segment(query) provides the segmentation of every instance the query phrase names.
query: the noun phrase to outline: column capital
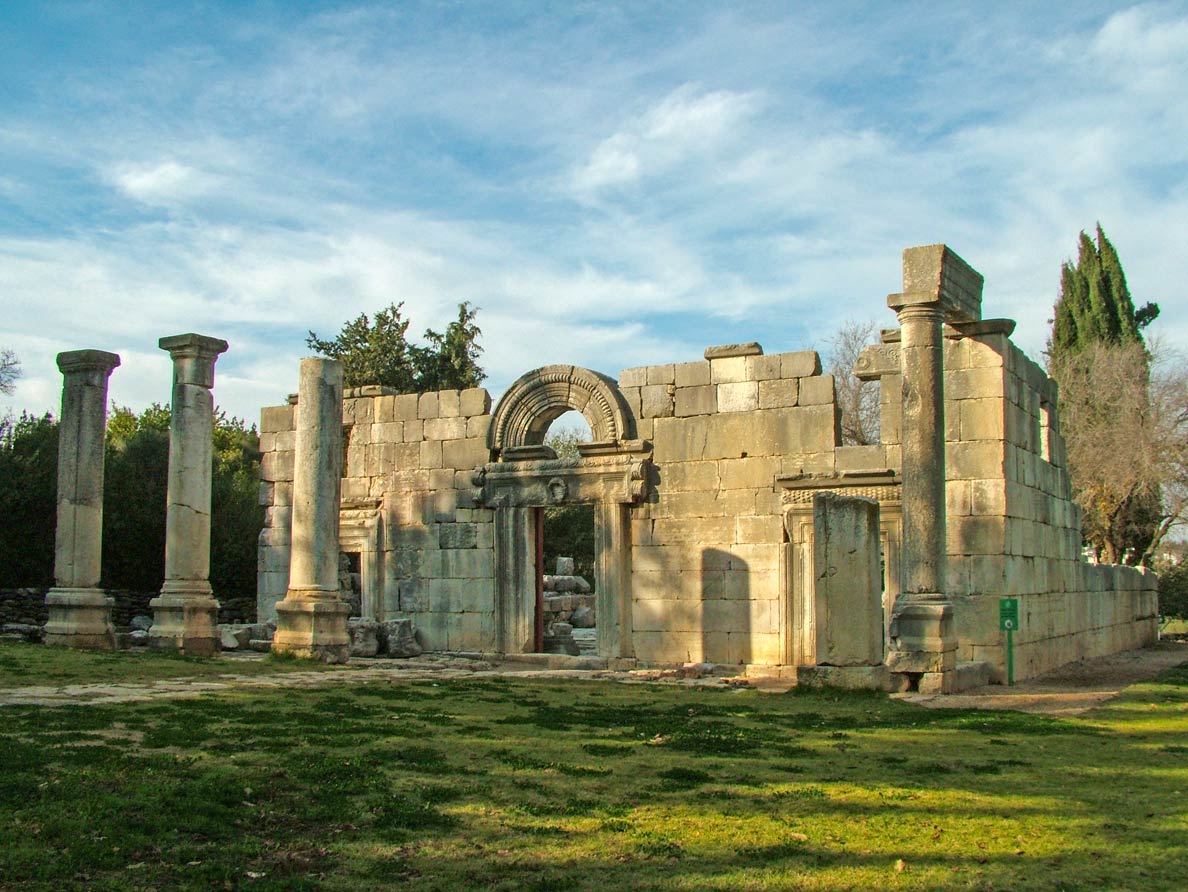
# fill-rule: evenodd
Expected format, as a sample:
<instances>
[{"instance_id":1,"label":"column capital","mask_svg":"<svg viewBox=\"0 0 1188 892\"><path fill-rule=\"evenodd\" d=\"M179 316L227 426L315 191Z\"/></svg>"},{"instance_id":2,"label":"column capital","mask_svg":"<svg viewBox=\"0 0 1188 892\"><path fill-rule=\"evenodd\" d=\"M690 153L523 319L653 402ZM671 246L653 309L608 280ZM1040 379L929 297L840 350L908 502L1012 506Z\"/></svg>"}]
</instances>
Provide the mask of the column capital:
<instances>
[{"instance_id":1,"label":"column capital","mask_svg":"<svg viewBox=\"0 0 1188 892\"><path fill-rule=\"evenodd\" d=\"M159 338L159 348L169 352L174 364L174 373L175 383L197 385L208 389L213 387L214 367L217 357L228 349L228 343L224 340L192 333Z\"/></svg>"},{"instance_id":2,"label":"column capital","mask_svg":"<svg viewBox=\"0 0 1188 892\"><path fill-rule=\"evenodd\" d=\"M906 248L903 253L903 292L888 296L888 306L899 313L908 307L935 306L942 312L945 322L966 322L980 320L983 277L945 244Z\"/></svg>"},{"instance_id":3,"label":"column capital","mask_svg":"<svg viewBox=\"0 0 1188 892\"><path fill-rule=\"evenodd\" d=\"M65 375L74 373L101 372L107 376L111 375L112 370L121 364L121 360L118 354L95 349L84 349L59 353L56 358L58 368Z\"/></svg>"}]
</instances>

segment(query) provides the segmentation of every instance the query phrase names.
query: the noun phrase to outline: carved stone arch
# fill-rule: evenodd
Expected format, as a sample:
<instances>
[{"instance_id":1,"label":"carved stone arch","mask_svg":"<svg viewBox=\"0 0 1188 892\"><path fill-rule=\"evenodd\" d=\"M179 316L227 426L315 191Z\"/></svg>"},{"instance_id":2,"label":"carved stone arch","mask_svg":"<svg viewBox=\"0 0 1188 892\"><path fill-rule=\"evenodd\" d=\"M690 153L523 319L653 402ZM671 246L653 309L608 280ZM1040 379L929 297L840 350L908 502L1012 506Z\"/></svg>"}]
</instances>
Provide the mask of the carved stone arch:
<instances>
[{"instance_id":1,"label":"carved stone arch","mask_svg":"<svg viewBox=\"0 0 1188 892\"><path fill-rule=\"evenodd\" d=\"M594 444L614 444L629 437L628 416L624 409L624 402L615 382L603 375L584 368L567 365L550 365L528 372L515 381L501 399L494 413L488 437L488 447L496 451L542 445L550 424L564 413L573 410L580 411L588 422Z\"/></svg>"}]
</instances>

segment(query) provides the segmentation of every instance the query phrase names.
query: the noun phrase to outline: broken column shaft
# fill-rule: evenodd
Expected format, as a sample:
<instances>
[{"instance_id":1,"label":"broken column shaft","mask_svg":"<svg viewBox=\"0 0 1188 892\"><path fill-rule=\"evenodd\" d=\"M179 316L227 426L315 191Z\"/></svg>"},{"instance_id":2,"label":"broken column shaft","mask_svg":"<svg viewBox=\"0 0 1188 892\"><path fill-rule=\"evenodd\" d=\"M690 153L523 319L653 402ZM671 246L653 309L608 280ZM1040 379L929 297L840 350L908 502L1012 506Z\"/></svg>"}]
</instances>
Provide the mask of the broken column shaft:
<instances>
[{"instance_id":1,"label":"broken column shaft","mask_svg":"<svg viewBox=\"0 0 1188 892\"><path fill-rule=\"evenodd\" d=\"M154 610L154 622L150 632L150 645L159 649L175 650L190 655L211 655L219 650L217 623L218 606L209 583L214 404L212 393L215 361L228 348L227 341L191 333L159 339L160 348L169 352L173 362L173 375L166 526L165 578L160 595L149 603Z\"/></svg>"},{"instance_id":2,"label":"broken column shaft","mask_svg":"<svg viewBox=\"0 0 1188 892\"><path fill-rule=\"evenodd\" d=\"M120 365L119 355L97 350L60 352L56 361L64 377L59 435L55 561L55 587L47 593L48 621L45 628L45 642L52 645L112 649L115 643L110 613L112 602L98 586L101 575L101 557L107 386L111 371Z\"/></svg>"},{"instance_id":3,"label":"broken column shaft","mask_svg":"<svg viewBox=\"0 0 1188 892\"><path fill-rule=\"evenodd\" d=\"M302 360L296 417L296 433L289 584L285 599L277 604L277 627L272 650L333 663L347 662L349 655L348 615L351 608L339 596L339 517L342 464L342 410L343 370L340 361L312 358Z\"/></svg>"}]
</instances>

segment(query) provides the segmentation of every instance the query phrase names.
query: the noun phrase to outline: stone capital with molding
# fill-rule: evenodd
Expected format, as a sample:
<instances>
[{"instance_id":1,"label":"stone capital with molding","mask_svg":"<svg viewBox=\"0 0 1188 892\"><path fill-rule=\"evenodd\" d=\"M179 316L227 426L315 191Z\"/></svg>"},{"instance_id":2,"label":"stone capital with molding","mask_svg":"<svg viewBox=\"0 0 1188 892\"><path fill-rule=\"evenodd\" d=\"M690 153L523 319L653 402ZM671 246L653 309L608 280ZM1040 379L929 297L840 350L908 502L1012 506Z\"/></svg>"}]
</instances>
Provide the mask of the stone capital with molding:
<instances>
[{"instance_id":1,"label":"stone capital with molding","mask_svg":"<svg viewBox=\"0 0 1188 892\"><path fill-rule=\"evenodd\" d=\"M945 244L906 248L903 253L903 292L888 296L888 306L897 313L909 307L938 307L947 322L967 322L980 320L983 283L983 277Z\"/></svg>"},{"instance_id":2,"label":"stone capital with molding","mask_svg":"<svg viewBox=\"0 0 1188 892\"><path fill-rule=\"evenodd\" d=\"M175 383L195 385L209 389L213 387L214 379L214 364L218 356L228 349L228 343L224 340L192 333L187 333L159 338L159 348L169 352L174 364Z\"/></svg>"}]
</instances>

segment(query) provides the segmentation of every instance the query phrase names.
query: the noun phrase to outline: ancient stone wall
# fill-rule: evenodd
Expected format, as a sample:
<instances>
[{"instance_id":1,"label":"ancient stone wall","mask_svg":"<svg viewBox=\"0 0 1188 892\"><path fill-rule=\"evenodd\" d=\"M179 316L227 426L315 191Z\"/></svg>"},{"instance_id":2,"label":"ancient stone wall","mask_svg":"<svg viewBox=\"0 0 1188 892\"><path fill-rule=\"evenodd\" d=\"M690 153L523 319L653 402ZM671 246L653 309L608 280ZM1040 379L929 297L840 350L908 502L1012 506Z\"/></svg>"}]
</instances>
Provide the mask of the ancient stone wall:
<instances>
[{"instance_id":1,"label":"ancient stone wall","mask_svg":"<svg viewBox=\"0 0 1188 892\"><path fill-rule=\"evenodd\" d=\"M428 650L491 650L493 635L494 593L493 512L475 507L473 473L490 458L485 441L490 423L490 397L484 389L399 395L378 386L346 391L343 409L345 466L342 484L341 548L360 553L364 593L363 613L378 620L412 618ZM267 510L260 541L259 612L261 619L271 618L288 585L294 433L293 405L264 408L261 419L262 480L261 499Z\"/></svg>"},{"instance_id":2,"label":"ancient stone wall","mask_svg":"<svg viewBox=\"0 0 1188 892\"><path fill-rule=\"evenodd\" d=\"M660 662L698 661L773 664L786 663L783 587L784 529L776 478L808 469L826 470L832 466L833 448L840 442L833 376L822 375L816 352L762 355L756 344L733 348L711 348L703 361L628 369L620 377L620 388L634 417L639 437L653 441L651 459L656 469L653 492L632 514L632 618L635 657Z\"/></svg>"}]
</instances>

